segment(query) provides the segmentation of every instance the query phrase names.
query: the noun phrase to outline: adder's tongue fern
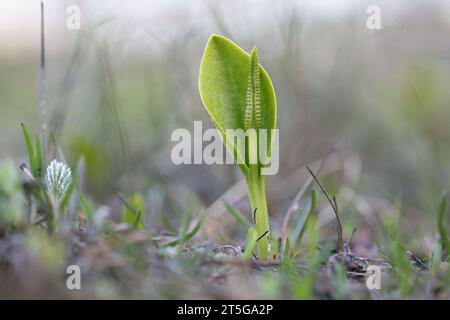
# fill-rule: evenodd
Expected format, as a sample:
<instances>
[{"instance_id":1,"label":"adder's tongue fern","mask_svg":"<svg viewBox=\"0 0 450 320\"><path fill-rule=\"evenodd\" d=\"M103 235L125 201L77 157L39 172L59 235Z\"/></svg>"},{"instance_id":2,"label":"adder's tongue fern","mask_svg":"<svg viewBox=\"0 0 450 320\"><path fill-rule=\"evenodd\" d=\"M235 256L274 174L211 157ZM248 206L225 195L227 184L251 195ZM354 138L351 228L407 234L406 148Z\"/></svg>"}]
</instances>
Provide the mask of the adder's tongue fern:
<instances>
[{"instance_id":1,"label":"adder's tongue fern","mask_svg":"<svg viewBox=\"0 0 450 320\"><path fill-rule=\"evenodd\" d=\"M236 160L245 159L244 163L238 162L246 181L252 211L256 211L255 220L255 227L258 238L259 255L262 259L267 257L269 250L269 223L264 183L264 176L260 173L266 158L270 158L272 137L271 130L276 128L276 102L275 93L270 78L258 62L258 56L256 46L249 54L225 37L214 35L209 40L203 56L200 68L199 87L202 101L213 122L219 130L224 138L226 147ZM228 141L226 131L228 129L240 129L246 132L253 130L256 134L253 139L251 133L247 136L244 150L240 149L234 141ZM260 155L261 142L265 143L267 154ZM266 136L258 134L261 129L267 130ZM258 139L267 139L262 142ZM246 154L240 154L245 150Z\"/></svg>"}]
</instances>

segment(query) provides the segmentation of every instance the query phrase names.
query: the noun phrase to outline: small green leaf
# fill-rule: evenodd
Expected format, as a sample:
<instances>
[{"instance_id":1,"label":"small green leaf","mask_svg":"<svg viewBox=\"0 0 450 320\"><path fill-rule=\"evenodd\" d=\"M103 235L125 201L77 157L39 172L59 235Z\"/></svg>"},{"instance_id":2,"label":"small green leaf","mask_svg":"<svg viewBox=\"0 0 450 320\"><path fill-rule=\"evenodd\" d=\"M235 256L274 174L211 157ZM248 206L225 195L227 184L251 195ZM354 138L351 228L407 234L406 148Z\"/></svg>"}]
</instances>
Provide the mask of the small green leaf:
<instances>
[{"instance_id":1,"label":"small green leaf","mask_svg":"<svg viewBox=\"0 0 450 320\"><path fill-rule=\"evenodd\" d=\"M31 138L28 131L26 127L22 122L21 125L26 144L29 161L30 169L32 174L34 175L35 173L36 168L35 161L35 157L33 145Z\"/></svg>"},{"instance_id":2,"label":"small green leaf","mask_svg":"<svg viewBox=\"0 0 450 320\"><path fill-rule=\"evenodd\" d=\"M230 204L224 201L224 206L225 206L227 210L235 219L238 222L248 229L249 228L251 227L251 224L246 217L242 214L234 207Z\"/></svg>"}]
</instances>

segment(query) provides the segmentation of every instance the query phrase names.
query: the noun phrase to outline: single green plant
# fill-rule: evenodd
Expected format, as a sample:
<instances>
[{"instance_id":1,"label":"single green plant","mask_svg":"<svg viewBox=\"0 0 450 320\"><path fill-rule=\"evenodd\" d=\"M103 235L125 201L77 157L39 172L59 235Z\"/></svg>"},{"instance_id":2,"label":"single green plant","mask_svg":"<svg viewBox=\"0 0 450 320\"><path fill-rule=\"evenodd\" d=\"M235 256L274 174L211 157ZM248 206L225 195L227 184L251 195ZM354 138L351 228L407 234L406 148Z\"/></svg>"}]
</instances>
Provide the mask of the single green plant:
<instances>
[{"instance_id":1,"label":"single green plant","mask_svg":"<svg viewBox=\"0 0 450 320\"><path fill-rule=\"evenodd\" d=\"M258 62L258 56L256 46L249 54L224 36L212 35L207 43L200 66L199 89L202 101L212 121L219 131L226 147L240 167L245 178L252 210L255 214L255 227L258 237L259 258L266 258L269 251L269 222L265 191L264 176L260 170L266 166L271 155L271 149L273 137L273 130L276 126L276 97L272 83L267 73ZM245 140L243 144L238 141L229 133L238 131L245 132Z\"/></svg>"}]
</instances>

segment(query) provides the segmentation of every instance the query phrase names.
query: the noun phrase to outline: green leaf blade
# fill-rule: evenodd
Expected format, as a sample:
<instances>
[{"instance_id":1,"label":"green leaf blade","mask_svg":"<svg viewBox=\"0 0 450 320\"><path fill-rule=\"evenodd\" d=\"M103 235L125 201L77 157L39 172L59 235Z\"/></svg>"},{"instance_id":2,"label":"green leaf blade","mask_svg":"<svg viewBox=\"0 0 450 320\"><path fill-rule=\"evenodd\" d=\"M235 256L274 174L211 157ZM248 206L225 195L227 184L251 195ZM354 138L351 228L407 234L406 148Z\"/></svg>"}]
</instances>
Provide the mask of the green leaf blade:
<instances>
[{"instance_id":1,"label":"green leaf blade","mask_svg":"<svg viewBox=\"0 0 450 320\"><path fill-rule=\"evenodd\" d=\"M25 141L26 144L29 161L30 169L32 173L33 175L36 167L35 162L35 158L34 149L31 137L26 127L22 122L21 125Z\"/></svg>"},{"instance_id":2,"label":"green leaf blade","mask_svg":"<svg viewBox=\"0 0 450 320\"><path fill-rule=\"evenodd\" d=\"M246 228L249 229L251 226L251 224L245 216L241 213L233 206L227 202L224 201L224 205L229 213L233 216L236 221L241 224Z\"/></svg>"},{"instance_id":3,"label":"green leaf blade","mask_svg":"<svg viewBox=\"0 0 450 320\"><path fill-rule=\"evenodd\" d=\"M258 62L256 48L250 55L227 38L217 35L212 35L207 44L200 66L199 87L201 99L215 126L225 135L226 129L240 129L245 130L251 127L258 129L267 129L268 151L270 155L271 137L271 129L276 128L276 97L272 83L267 73ZM255 119L254 126L249 122L250 116Z\"/></svg>"}]
</instances>

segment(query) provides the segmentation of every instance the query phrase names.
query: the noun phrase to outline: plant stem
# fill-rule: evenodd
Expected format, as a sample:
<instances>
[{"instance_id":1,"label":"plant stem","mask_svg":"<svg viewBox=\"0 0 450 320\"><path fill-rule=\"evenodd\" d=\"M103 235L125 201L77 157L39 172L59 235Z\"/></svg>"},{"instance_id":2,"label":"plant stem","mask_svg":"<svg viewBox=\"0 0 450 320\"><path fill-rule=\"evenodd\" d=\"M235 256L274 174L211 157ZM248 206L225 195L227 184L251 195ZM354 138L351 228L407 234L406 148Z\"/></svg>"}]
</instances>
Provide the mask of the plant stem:
<instances>
[{"instance_id":1,"label":"plant stem","mask_svg":"<svg viewBox=\"0 0 450 320\"><path fill-rule=\"evenodd\" d=\"M39 105L40 113L40 122L42 134L42 145L43 153L45 156L45 152L47 140L46 134L47 128L46 119L46 70L45 47L45 33L44 10L44 3L45 2L41 1L41 35L40 42L41 40L40 55L40 107Z\"/></svg>"},{"instance_id":2,"label":"plant stem","mask_svg":"<svg viewBox=\"0 0 450 320\"><path fill-rule=\"evenodd\" d=\"M270 230L269 225L269 221L265 191L264 176L260 175L260 169L258 165L250 165L248 173L246 176L246 180L250 203L254 213L256 209L255 220L255 227L259 238L265 233ZM269 233L268 233L258 241L259 255L260 259L265 259L267 257L269 249Z\"/></svg>"}]
</instances>

